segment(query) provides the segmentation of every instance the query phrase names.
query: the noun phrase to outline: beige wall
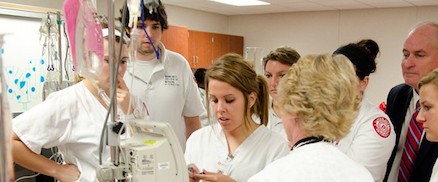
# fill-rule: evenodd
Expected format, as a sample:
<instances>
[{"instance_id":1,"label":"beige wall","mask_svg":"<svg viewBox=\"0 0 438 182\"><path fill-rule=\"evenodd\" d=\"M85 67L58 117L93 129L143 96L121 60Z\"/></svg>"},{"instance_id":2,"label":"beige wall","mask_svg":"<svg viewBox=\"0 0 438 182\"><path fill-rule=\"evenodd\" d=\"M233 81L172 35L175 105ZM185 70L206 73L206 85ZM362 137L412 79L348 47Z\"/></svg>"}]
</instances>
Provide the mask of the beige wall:
<instances>
[{"instance_id":1,"label":"beige wall","mask_svg":"<svg viewBox=\"0 0 438 182\"><path fill-rule=\"evenodd\" d=\"M376 9L339 11L288 13L261 15L231 16L229 19L229 31L235 34L244 35L245 39L245 46L250 47L260 47L265 48L266 52L275 48L281 45L287 45L296 49L302 54L327 53L331 53L339 46L347 43L357 41L364 38L371 38L378 42L381 49L381 53L377 60L377 72L371 75L370 82L367 92L368 98L373 102L377 104L385 100L388 92L395 85L403 82L400 65L402 55L401 50L405 38L412 26L421 21L426 20L431 20L438 21L438 6L430 6L432 7Z\"/></svg>"},{"instance_id":2,"label":"beige wall","mask_svg":"<svg viewBox=\"0 0 438 182\"><path fill-rule=\"evenodd\" d=\"M403 82L400 65L402 56L402 48L404 40L412 26L416 23L416 8L401 8L397 9L387 9L352 11L340 12L340 22L341 20L339 39L341 44L343 44L365 38L372 38L378 43L381 49L381 53L377 60L377 69L375 73L370 76L370 82L367 91L369 99L376 104L386 99L387 94L391 88L395 85ZM336 48L337 47L333 47L332 50Z\"/></svg>"},{"instance_id":3,"label":"beige wall","mask_svg":"<svg viewBox=\"0 0 438 182\"><path fill-rule=\"evenodd\" d=\"M169 24L176 25L180 25L188 27L190 29L210 32L221 33L233 33L229 32L228 16L211 13L184 8L181 8L176 6L166 5L166 8L168 15Z\"/></svg>"},{"instance_id":4,"label":"beige wall","mask_svg":"<svg viewBox=\"0 0 438 182\"><path fill-rule=\"evenodd\" d=\"M228 32L228 16L211 13L184 8L179 7L170 5L165 5L166 11L168 15L168 23L171 25L183 26L188 27L191 29L212 32L223 33ZM99 14L107 14L106 1L100 0L102 1L97 1L98 11ZM115 1L115 11L116 17L120 17L120 14L119 10L123 7L123 1Z\"/></svg>"},{"instance_id":5,"label":"beige wall","mask_svg":"<svg viewBox=\"0 0 438 182\"><path fill-rule=\"evenodd\" d=\"M386 99L386 95L391 87L403 81L400 66L402 44L411 27L419 21L428 20L438 21L438 6L411 8L399 8L356 10L309 12L250 15L227 16L168 5L165 5L168 13L169 24L184 26L196 30L232 34L244 36L246 47L261 47L265 49L265 53L281 45L288 45L298 50L301 54L330 53L341 45L359 40L363 38L371 38L378 42L381 48L381 53L378 59L377 71L372 76L367 92L369 99L376 104ZM47 7L54 8L62 6L62 1L25 0L7 1L35 5L42 4ZM106 6L104 0L97 0L99 12L104 13ZM116 1L116 10L120 9L122 1Z\"/></svg>"},{"instance_id":6,"label":"beige wall","mask_svg":"<svg viewBox=\"0 0 438 182\"><path fill-rule=\"evenodd\" d=\"M1 2L12 3L20 4L25 5L41 7L54 9L58 9L58 10L62 9L62 6L64 2L63 0L1 0Z\"/></svg>"}]
</instances>

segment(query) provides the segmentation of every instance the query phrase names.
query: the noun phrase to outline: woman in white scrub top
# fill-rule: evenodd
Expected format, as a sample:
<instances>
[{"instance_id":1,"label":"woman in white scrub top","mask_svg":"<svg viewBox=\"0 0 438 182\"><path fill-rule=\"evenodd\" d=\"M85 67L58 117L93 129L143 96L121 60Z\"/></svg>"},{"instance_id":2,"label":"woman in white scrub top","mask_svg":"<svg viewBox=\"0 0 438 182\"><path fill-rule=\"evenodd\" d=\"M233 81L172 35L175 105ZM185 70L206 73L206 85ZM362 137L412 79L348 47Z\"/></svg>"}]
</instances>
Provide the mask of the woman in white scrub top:
<instances>
[{"instance_id":1,"label":"woman in white scrub top","mask_svg":"<svg viewBox=\"0 0 438 182\"><path fill-rule=\"evenodd\" d=\"M255 174L261 170L267 165L273 161L287 154L288 150L286 141L277 133L272 131L265 127L268 117L268 108L269 98L267 84L263 76L257 75L248 62L244 61L240 55L234 54L226 54L214 62L212 66L207 70L206 76L206 93L209 103L206 107L211 107L217 123L207 126L196 131L188 138L186 148L185 155L186 163L188 164L190 180L193 181L225 182L230 181L247 181L249 177ZM261 124L256 123L251 116L258 116Z\"/></svg>"},{"instance_id":2,"label":"woman in white scrub top","mask_svg":"<svg viewBox=\"0 0 438 182\"><path fill-rule=\"evenodd\" d=\"M418 88L419 88L419 93L421 109L417 117L417 121L422 123L424 130L426 133L426 137L428 141L434 142L438 142L438 69L436 69L430 73L425 77L420 80ZM438 181L438 163L435 162L432 173L430 181L434 182Z\"/></svg>"},{"instance_id":3,"label":"woman in white scrub top","mask_svg":"<svg viewBox=\"0 0 438 182\"><path fill-rule=\"evenodd\" d=\"M286 139L287 137L283 125L279 116L278 117L279 109L275 104L275 100L277 96L277 87L281 78L287 73L289 69L293 64L297 62L300 57L299 53L295 50L289 47L283 46L285 47L280 47L272 51L267 55L263 59L264 70L264 74L267 80L269 88L269 93L271 97L271 101L269 107L269 117L267 127L272 130L282 135Z\"/></svg>"},{"instance_id":4,"label":"woman in white scrub top","mask_svg":"<svg viewBox=\"0 0 438 182\"><path fill-rule=\"evenodd\" d=\"M287 75L280 81L278 103L281 109L281 117L292 150L288 155L273 162L247 181L252 182L316 182L329 181L344 182L358 181L369 182L373 181L371 174L362 166L352 160L339 150L333 142L338 140L346 135L351 127L359 109L359 101L357 97L356 90L358 83L353 66L345 56L317 55L310 55L302 58L290 68Z\"/></svg>"},{"instance_id":5,"label":"woman in white scrub top","mask_svg":"<svg viewBox=\"0 0 438 182\"><path fill-rule=\"evenodd\" d=\"M350 43L339 48L332 54L341 54L347 57L355 67L357 78L359 80L358 95L361 99L361 105L359 113L348 135L339 142L338 147L352 159L366 167L370 172L372 174L375 181L383 181L387 166L387 162L391 155L395 142L396 135L392 123L387 115L375 105L368 101L364 94L370 79L370 74L375 72L376 68L375 58L379 52L379 45L374 41L367 38L356 43Z\"/></svg>"},{"instance_id":6,"label":"woman in white scrub top","mask_svg":"<svg viewBox=\"0 0 438 182\"><path fill-rule=\"evenodd\" d=\"M28 169L54 178L59 181L71 181L92 182L97 181L96 176L96 168L99 164L99 145L101 132L104 124L106 114L108 110L108 105L98 92L98 88L104 91L107 96L110 95L110 66L108 61L109 55L109 44L107 39L108 31L104 29L103 33L104 37L104 59L101 74L95 80L85 79L65 89L50 94L45 101L25 112L13 119L12 126L14 132L13 137L13 154L14 162ZM117 74L118 78L117 91L117 102L121 109L126 114L131 114L135 109L137 116L145 113L145 109L139 100L134 100L130 111L128 111L130 98L135 98L130 93L126 85L122 79L127 67L128 54L126 45L119 42L126 42L116 35L115 51L122 45L122 50L120 58L120 66ZM63 157L64 163L60 164L54 161L48 159L40 154L42 148L49 148L57 146ZM103 150L102 158L104 162L109 159L109 147ZM118 59L118 50L115 54L115 59ZM139 109L135 106L139 104Z\"/></svg>"}]
</instances>

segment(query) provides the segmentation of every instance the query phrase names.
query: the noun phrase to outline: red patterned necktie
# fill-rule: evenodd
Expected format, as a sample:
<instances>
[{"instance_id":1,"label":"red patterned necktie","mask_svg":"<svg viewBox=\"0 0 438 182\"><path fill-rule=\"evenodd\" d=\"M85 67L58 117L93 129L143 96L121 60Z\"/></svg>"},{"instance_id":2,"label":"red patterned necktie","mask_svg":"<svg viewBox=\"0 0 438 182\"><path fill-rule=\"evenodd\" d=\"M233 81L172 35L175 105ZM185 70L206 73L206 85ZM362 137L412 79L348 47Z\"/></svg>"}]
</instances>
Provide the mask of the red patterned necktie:
<instances>
[{"instance_id":1,"label":"red patterned necktie","mask_svg":"<svg viewBox=\"0 0 438 182\"><path fill-rule=\"evenodd\" d=\"M422 123L417 123L416 118L420 109L420 105L418 101L417 102L415 111L411 118L409 125L405 144L403 150L403 152L400 164L398 179L399 182L406 182L410 180L410 175L413 169L414 162L418 151L421 140L422 131L423 131Z\"/></svg>"}]
</instances>

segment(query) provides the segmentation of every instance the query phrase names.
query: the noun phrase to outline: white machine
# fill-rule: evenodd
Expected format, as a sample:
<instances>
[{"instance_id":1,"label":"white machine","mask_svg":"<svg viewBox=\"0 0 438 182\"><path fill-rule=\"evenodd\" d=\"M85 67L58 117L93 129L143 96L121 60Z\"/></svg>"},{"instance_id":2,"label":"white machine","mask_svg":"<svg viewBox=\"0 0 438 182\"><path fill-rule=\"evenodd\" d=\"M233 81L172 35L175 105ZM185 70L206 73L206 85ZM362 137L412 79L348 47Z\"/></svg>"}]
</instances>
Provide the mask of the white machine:
<instances>
[{"instance_id":1,"label":"white machine","mask_svg":"<svg viewBox=\"0 0 438 182\"><path fill-rule=\"evenodd\" d=\"M110 70L111 89L110 96L106 96L104 91L102 98L109 108L106 121L102 131L102 136L99 150L103 149L106 144L110 147L111 158L111 162L103 163L102 158L102 151L100 151L99 163L101 163L96 170L98 180L102 182L123 180L137 182L141 181L154 182L189 182L189 177L188 172L184 158L182 148L171 126L165 122L159 122L147 121L145 118L126 121L124 117L119 117L115 96L116 90L115 86L117 82L117 69L113 61L121 58L114 58L115 46L109 46L109 65L112 66ZM69 14L66 14L67 23L70 27L69 31L71 35L75 35L75 39L69 39L72 44L72 54L81 59L76 60L83 65L93 65L103 61L100 57L103 51L99 45L103 45L99 40L103 41L103 35L97 33L101 27L95 17L96 11L94 7L90 6L90 0L81 0L79 4L78 1L72 0L64 7ZM132 28L135 24L139 17L139 13L143 12L141 17L143 26L143 31L152 43L144 24L145 19L144 15L144 7L148 8L150 12L156 11L159 4L159 0L130 0L123 9L122 17L126 14L129 5L130 11L130 24ZM114 1L108 0L108 22L108 39L110 45L114 44ZM79 73L88 76L92 79L98 76L98 71L99 66L88 66L82 67L78 66ZM123 128L121 123L127 123L128 135L122 137L123 132ZM154 47L157 59L159 57L159 51ZM126 19L122 19L122 24L124 27ZM72 6L77 9L77 12L72 10ZM112 116L108 123L108 116ZM78 25L76 20L81 20Z\"/></svg>"},{"instance_id":2,"label":"white machine","mask_svg":"<svg viewBox=\"0 0 438 182\"><path fill-rule=\"evenodd\" d=\"M120 180L125 179L132 181L165 182L188 182L189 180L188 171L185 162L182 149L172 128L168 123L162 122L157 122L141 120L135 120L129 124L133 130L132 136L128 139L121 141L120 163L117 167L112 163L101 166L97 169L97 178L101 181L110 181L114 179Z\"/></svg>"}]
</instances>

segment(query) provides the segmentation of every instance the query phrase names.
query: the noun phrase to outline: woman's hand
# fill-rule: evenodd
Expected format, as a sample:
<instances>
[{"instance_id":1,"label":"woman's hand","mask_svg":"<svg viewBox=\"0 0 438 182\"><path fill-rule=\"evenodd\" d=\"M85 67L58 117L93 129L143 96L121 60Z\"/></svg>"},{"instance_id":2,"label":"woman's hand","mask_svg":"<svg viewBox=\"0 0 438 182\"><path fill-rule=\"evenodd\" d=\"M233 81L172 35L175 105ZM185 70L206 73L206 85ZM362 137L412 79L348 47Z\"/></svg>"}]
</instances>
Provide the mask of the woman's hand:
<instances>
[{"instance_id":1,"label":"woman's hand","mask_svg":"<svg viewBox=\"0 0 438 182\"><path fill-rule=\"evenodd\" d=\"M195 177L196 176L194 175L199 173L199 170L195 164L190 164L188 165L187 165L189 173L189 176L190 182L199 182L200 180Z\"/></svg>"},{"instance_id":2,"label":"woman's hand","mask_svg":"<svg viewBox=\"0 0 438 182\"><path fill-rule=\"evenodd\" d=\"M117 91L117 102L125 114L131 114L133 109L135 108L131 107L130 112L128 112L130 100L130 95L128 87L127 88L126 84L121 76L118 76L118 81L117 88L116 93Z\"/></svg>"},{"instance_id":3,"label":"woman's hand","mask_svg":"<svg viewBox=\"0 0 438 182\"><path fill-rule=\"evenodd\" d=\"M205 182L237 182L230 177L225 175L224 176L221 172L215 173L204 170L199 174L200 173L195 173L193 174L195 179L202 180Z\"/></svg>"},{"instance_id":4,"label":"woman's hand","mask_svg":"<svg viewBox=\"0 0 438 182\"><path fill-rule=\"evenodd\" d=\"M73 182L78 180L81 174L79 170L76 165L70 164L66 164L64 165L60 165L59 169L57 171L55 176L53 177L62 182Z\"/></svg>"}]
</instances>

